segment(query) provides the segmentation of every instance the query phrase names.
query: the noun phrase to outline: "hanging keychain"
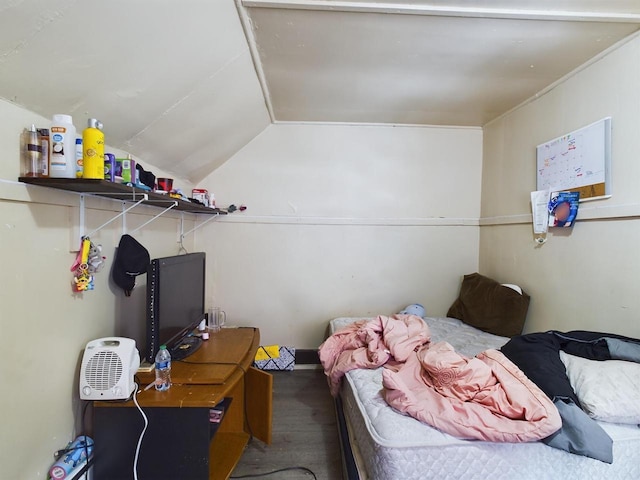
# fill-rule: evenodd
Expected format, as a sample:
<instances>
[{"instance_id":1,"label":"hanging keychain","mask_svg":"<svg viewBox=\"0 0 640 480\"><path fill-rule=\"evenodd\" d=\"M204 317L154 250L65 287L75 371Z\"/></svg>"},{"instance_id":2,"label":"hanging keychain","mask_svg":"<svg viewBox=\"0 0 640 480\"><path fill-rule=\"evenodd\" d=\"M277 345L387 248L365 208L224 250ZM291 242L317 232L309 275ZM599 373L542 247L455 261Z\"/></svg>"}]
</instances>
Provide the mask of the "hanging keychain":
<instances>
[{"instance_id":1,"label":"hanging keychain","mask_svg":"<svg viewBox=\"0 0 640 480\"><path fill-rule=\"evenodd\" d=\"M98 244L97 246L93 241L90 241L89 251L88 256L87 263L88 267L88 271L92 274L98 273L104 266L106 257L101 255L102 249L102 245Z\"/></svg>"},{"instance_id":2,"label":"hanging keychain","mask_svg":"<svg viewBox=\"0 0 640 480\"><path fill-rule=\"evenodd\" d=\"M93 281L93 277L90 273L88 264L90 248L91 248L91 241L87 236L81 238L81 243L79 251L75 261L70 270L74 273L74 282L72 286L74 292L81 292L89 290L93 290L94 286Z\"/></svg>"}]
</instances>

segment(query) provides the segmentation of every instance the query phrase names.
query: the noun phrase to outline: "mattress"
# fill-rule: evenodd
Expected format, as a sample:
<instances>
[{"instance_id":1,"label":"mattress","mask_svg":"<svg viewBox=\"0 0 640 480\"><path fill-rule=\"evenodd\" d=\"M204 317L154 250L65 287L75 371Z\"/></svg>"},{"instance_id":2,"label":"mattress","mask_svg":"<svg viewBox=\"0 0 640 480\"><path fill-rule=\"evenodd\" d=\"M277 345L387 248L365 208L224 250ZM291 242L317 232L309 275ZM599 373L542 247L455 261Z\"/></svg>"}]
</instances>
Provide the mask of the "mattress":
<instances>
[{"instance_id":1,"label":"mattress","mask_svg":"<svg viewBox=\"0 0 640 480\"><path fill-rule=\"evenodd\" d=\"M640 428L636 425L624 425L598 422L614 441L614 463L609 464L549 447L541 442L523 443L501 443L461 440L426 425L389 407L382 396L382 368L372 370L360 369L347 372L340 393L349 439L361 479L378 480L405 480L429 478L477 480L494 479L607 479L606 480L640 478ZM426 318L434 342L446 340L459 352L470 357L488 348L500 348L509 339L482 332L453 318ZM334 332L361 318L338 318L330 321L330 329Z\"/></svg>"}]
</instances>

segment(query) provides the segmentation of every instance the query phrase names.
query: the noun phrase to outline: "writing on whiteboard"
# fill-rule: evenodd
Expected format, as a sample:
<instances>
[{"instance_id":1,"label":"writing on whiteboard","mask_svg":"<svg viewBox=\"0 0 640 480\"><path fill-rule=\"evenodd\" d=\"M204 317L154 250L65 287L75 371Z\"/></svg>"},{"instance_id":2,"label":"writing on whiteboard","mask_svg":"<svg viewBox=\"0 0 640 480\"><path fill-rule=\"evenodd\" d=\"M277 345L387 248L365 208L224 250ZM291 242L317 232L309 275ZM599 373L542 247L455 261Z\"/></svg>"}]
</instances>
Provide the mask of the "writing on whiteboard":
<instances>
[{"instance_id":1,"label":"writing on whiteboard","mask_svg":"<svg viewBox=\"0 0 640 480\"><path fill-rule=\"evenodd\" d=\"M608 183L610 159L610 118L606 118L600 121L537 146L537 190L570 190L588 186Z\"/></svg>"}]
</instances>

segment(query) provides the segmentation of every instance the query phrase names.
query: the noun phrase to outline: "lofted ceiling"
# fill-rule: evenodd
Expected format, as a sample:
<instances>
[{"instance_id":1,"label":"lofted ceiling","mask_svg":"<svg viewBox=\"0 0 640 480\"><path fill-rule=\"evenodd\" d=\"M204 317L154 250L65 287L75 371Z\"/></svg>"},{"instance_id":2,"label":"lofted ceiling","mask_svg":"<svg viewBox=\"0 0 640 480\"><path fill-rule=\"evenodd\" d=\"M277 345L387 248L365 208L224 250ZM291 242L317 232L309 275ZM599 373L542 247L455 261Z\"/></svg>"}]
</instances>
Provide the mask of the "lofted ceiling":
<instances>
[{"instance_id":1,"label":"lofted ceiling","mask_svg":"<svg viewBox=\"0 0 640 480\"><path fill-rule=\"evenodd\" d=\"M104 122L107 142L194 184L215 169L269 125L276 121L452 125L481 126L529 98L640 28L640 0L388 0L384 2L371 0L180 0L112 0L108 2L73 0L0 0L0 96L46 117L59 113L71 113L79 130L91 116Z\"/></svg>"}]
</instances>

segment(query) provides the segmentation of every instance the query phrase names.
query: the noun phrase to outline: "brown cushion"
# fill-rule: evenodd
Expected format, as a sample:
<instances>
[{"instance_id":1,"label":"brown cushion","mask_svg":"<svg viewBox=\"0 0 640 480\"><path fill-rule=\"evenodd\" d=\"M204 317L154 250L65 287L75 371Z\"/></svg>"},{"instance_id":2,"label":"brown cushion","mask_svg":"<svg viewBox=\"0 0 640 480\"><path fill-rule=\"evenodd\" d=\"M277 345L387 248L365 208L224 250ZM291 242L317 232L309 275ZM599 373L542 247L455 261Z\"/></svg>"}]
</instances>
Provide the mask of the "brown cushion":
<instances>
[{"instance_id":1,"label":"brown cushion","mask_svg":"<svg viewBox=\"0 0 640 480\"><path fill-rule=\"evenodd\" d=\"M500 336L510 337L521 334L527 314L530 298L524 291L520 294L511 288L504 286L493 280L478 273L474 273L464 276L459 296L454 302L447 313L448 317L456 318L478 329Z\"/></svg>"}]
</instances>

